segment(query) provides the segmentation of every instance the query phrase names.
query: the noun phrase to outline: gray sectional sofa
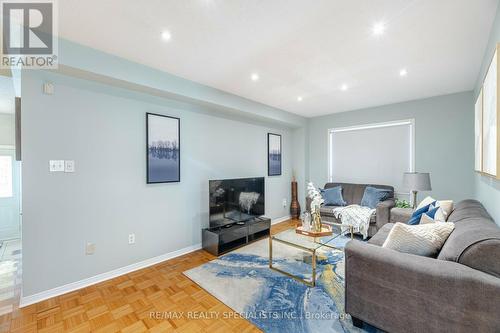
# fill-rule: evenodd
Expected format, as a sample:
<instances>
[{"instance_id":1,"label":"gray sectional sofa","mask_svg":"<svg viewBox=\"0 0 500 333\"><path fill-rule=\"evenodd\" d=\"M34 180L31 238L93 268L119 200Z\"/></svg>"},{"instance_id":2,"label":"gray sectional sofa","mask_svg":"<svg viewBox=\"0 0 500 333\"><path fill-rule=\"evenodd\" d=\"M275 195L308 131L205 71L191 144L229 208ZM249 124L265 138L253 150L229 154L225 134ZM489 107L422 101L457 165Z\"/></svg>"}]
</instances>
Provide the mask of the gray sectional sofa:
<instances>
[{"instance_id":1,"label":"gray sectional sofa","mask_svg":"<svg viewBox=\"0 0 500 333\"><path fill-rule=\"evenodd\" d=\"M389 199L378 204L376 208L376 214L372 216L369 227L368 232L369 237L373 236L382 226L389 222L391 208L395 207L394 190L393 186L381 185L363 184L341 183L325 183L324 189L338 186L342 186L343 199L347 202L348 205L356 204L360 205L366 187L371 186L377 188L390 190L392 194ZM341 223L332 215L332 208L335 206L323 206L320 210L322 221L328 223L328 222ZM310 199L308 197L306 210L310 210Z\"/></svg>"},{"instance_id":2,"label":"gray sectional sofa","mask_svg":"<svg viewBox=\"0 0 500 333\"><path fill-rule=\"evenodd\" d=\"M353 323L358 327L364 322L389 332L500 332L500 230L480 202L473 200L466 200L457 204L447 220L455 223L455 229L451 234L436 258L423 257L399 252L381 247L393 225L392 223L386 224L367 243L356 240L350 241L345 248L346 262L346 271L345 280L346 286L345 309L353 318Z\"/></svg>"}]
</instances>

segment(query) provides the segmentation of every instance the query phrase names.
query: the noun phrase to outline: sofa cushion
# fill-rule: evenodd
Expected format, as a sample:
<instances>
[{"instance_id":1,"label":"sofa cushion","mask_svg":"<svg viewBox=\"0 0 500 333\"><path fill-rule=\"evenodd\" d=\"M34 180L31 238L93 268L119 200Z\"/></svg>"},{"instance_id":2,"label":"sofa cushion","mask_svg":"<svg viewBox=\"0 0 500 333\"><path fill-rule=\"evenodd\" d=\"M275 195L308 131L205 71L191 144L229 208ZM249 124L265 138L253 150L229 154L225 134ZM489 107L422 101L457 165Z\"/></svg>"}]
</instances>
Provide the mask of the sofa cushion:
<instances>
[{"instance_id":1,"label":"sofa cushion","mask_svg":"<svg viewBox=\"0 0 500 333\"><path fill-rule=\"evenodd\" d=\"M320 208L320 214L322 217L325 216L332 216L333 218L333 209L337 208L340 206L326 205L322 205Z\"/></svg>"},{"instance_id":2,"label":"sofa cushion","mask_svg":"<svg viewBox=\"0 0 500 333\"><path fill-rule=\"evenodd\" d=\"M458 261L462 264L500 278L500 239L485 239L470 246L463 252Z\"/></svg>"},{"instance_id":3,"label":"sofa cushion","mask_svg":"<svg viewBox=\"0 0 500 333\"><path fill-rule=\"evenodd\" d=\"M382 246L386 239L389 234L389 233L394 225L394 223L388 223L383 226L383 227L379 229L375 235L370 239L368 241L369 244L377 245L378 246Z\"/></svg>"},{"instance_id":4,"label":"sofa cushion","mask_svg":"<svg viewBox=\"0 0 500 333\"><path fill-rule=\"evenodd\" d=\"M480 202L473 200L466 200L457 204L457 205L447 220L455 223L455 229L446 242L438 255L438 259L458 262L473 268L495 276L500 277L500 244L500 229L494 222Z\"/></svg>"}]
</instances>

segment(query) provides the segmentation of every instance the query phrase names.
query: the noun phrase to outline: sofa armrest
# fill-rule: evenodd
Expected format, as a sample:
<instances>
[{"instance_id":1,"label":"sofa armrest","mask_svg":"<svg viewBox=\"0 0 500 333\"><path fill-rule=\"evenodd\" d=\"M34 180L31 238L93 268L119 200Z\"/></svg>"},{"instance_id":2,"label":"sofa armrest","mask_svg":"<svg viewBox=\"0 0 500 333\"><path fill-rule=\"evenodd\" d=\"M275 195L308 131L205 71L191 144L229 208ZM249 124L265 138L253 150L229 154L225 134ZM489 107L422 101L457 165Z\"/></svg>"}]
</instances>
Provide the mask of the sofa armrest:
<instances>
[{"instance_id":1,"label":"sofa armrest","mask_svg":"<svg viewBox=\"0 0 500 333\"><path fill-rule=\"evenodd\" d=\"M414 209L412 208L395 208L391 209L389 222L394 223L399 222L404 223L408 223L408 222L411 218L414 211Z\"/></svg>"},{"instance_id":2,"label":"sofa armrest","mask_svg":"<svg viewBox=\"0 0 500 333\"><path fill-rule=\"evenodd\" d=\"M500 326L500 279L488 274L457 263L403 253L354 240L348 243L345 249L346 263L345 271L346 295L345 304L346 312L381 329L391 332L464 332L468 331L495 332Z\"/></svg>"},{"instance_id":3,"label":"sofa armrest","mask_svg":"<svg viewBox=\"0 0 500 333\"><path fill-rule=\"evenodd\" d=\"M384 225L389 222L390 218L390 212L393 207L395 207L396 201L395 203L395 199L388 199L377 204L376 209L376 220L377 230L381 229L383 225Z\"/></svg>"}]
</instances>

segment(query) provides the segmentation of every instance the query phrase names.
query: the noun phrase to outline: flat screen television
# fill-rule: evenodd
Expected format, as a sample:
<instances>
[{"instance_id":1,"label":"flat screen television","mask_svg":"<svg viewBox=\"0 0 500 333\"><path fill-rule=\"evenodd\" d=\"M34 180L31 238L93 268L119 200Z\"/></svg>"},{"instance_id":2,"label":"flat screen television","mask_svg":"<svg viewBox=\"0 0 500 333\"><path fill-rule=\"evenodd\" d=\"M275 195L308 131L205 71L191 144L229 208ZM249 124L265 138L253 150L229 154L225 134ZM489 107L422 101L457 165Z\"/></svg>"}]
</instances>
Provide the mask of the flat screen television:
<instances>
[{"instance_id":1,"label":"flat screen television","mask_svg":"<svg viewBox=\"0 0 500 333\"><path fill-rule=\"evenodd\" d=\"M215 180L209 180L209 213L210 227L218 227L234 223L247 221L265 214L265 186L264 177L259 177L255 178L250 178Z\"/></svg>"}]
</instances>

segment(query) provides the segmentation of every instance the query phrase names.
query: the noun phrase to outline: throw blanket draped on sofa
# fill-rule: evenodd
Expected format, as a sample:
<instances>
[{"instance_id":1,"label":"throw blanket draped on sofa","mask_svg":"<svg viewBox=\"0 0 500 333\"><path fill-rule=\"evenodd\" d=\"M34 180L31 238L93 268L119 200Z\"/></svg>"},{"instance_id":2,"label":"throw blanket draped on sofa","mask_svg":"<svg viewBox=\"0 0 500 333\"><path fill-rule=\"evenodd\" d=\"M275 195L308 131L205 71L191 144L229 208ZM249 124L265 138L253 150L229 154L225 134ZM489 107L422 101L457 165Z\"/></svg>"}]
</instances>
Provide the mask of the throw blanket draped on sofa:
<instances>
[{"instance_id":1,"label":"throw blanket draped on sofa","mask_svg":"<svg viewBox=\"0 0 500 333\"><path fill-rule=\"evenodd\" d=\"M342 234L349 230L349 226L353 226L355 232L359 232L363 235L363 239L366 239L368 235L368 230L371 218L374 213L375 213L376 209L371 209L371 208L358 205L348 205L350 206L332 208L332 212L336 218L340 220L342 224Z\"/></svg>"}]
</instances>

